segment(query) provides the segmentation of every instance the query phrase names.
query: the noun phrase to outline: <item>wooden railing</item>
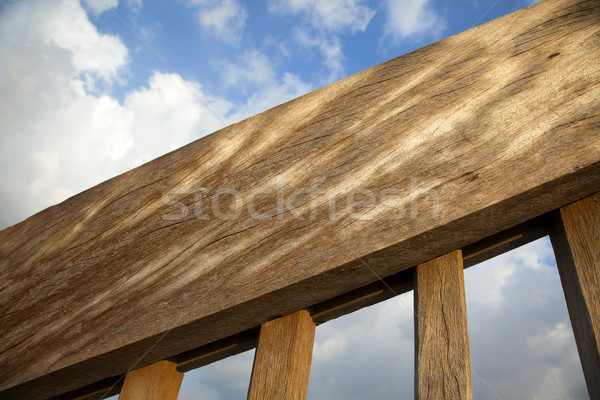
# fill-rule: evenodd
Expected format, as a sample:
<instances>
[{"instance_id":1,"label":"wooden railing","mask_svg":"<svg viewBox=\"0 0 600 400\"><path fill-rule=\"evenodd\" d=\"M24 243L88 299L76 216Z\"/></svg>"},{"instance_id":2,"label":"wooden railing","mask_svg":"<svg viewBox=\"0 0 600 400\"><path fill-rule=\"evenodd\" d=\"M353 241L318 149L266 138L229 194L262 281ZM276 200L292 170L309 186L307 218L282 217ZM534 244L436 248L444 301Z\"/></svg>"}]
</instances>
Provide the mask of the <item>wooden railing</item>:
<instances>
[{"instance_id":1,"label":"wooden railing","mask_svg":"<svg viewBox=\"0 0 600 400\"><path fill-rule=\"evenodd\" d=\"M462 269L550 233L591 398L600 398L599 307L600 75L600 5L597 1L548 0L377 66L224 129L75 196L0 232L0 399L94 398L119 391L124 399L175 398L184 372L256 346L249 398L305 398L315 325L415 288L417 398L471 398L471 379ZM436 329L443 322L449 329Z\"/></svg>"},{"instance_id":2,"label":"wooden railing","mask_svg":"<svg viewBox=\"0 0 600 400\"><path fill-rule=\"evenodd\" d=\"M600 192L485 239L359 289L301 311L266 322L260 329L254 329L181 355L169 361L162 361L128 373L124 382L118 377L60 396L62 400L93 399L103 395L121 393L120 399L176 399L182 373L255 347L258 342L248 397L252 399L306 399L314 335L316 325L414 289L415 305L415 392L419 399L436 398L472 399L471 377L464 288L463 269L550 234L556 255L557 263L589 392L592 399L598 397L600 377L600 304L597 300L600 295L599 277L600 255ZM169 390L174 390L170 398L164 393ZM139 397L130 397L127 393L137 393Z\"/></svg>"}]
</instances>

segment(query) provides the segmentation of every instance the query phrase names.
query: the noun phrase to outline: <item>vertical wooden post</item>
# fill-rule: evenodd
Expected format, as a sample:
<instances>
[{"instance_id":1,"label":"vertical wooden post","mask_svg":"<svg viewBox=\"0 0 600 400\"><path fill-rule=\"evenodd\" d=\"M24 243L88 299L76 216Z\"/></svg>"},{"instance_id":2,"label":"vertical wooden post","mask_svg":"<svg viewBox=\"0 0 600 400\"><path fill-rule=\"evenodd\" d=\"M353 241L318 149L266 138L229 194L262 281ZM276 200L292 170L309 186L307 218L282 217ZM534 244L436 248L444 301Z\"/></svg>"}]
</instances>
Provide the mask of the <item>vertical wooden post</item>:
<instances>
[{"instance_id":1,"label":"vertical wooden post","mask_svg":"<svg viewBox=\"0 0 600 400\"><path fill-rule=\"evenodd\" d=\"M600 192L594 195L562 208L557 213L554 228L551 234L551 239L554 249L558 268L577 345L590 398L595 399L600 399Z\"/></svg>"},{"instance_id":2,"label":"vertical wooden post","mask_svg":"<svg viewBox=\"0 0 600 400\"><path fill-rule=\"evenodd\" d=\"M414 273L415 329L415 399L472 399L471 367L468 334L462 254L461 249L417 266Z\"/></svg>"},{"instance_id":3,"label":"vertical wooden post","mask_svg":"<svg viewBox=\"0 0 600 400\"><path fill-rule=\"evenodd\" d=\"M120 393L119 400L176 400L178 396L179 391L183 377L183 374L177 371L175 363L168 361L161 361L129 372L126 376Z\"/></svg>"},{"instance_id":4,"label":"vertical wooden post","mask_svg":"<svg viewBox=\"0 0 600 400\"><path fill-rule=\"evenodd\" d=\"M315 330L315 324L306 309L293 314L267 322L261 326L258 345L256 350L252 374L248 395L248 400L278 399L295 400L306 400L309 378Z\"/></svg>"}]
</instances>

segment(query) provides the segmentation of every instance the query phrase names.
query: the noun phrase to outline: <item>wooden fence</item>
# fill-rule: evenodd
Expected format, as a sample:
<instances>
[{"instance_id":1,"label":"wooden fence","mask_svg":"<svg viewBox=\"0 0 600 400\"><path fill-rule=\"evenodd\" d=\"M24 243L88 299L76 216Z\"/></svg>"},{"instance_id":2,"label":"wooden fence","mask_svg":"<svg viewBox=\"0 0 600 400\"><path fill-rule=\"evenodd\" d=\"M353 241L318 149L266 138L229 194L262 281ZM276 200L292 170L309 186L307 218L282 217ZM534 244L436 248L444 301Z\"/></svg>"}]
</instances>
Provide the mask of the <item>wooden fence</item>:
<instances>
[{"instance_id":1,"label":"wooden fence","mask_svg":"<svg viewBox=\"0 0 600 400\"><path fill-rule=\"evenodd\" d=\"M183 372L257 346L248 399L298 399L306 397L315 325L415 288L415 397L472 399L469 350L462 269L550 233L590 397L600 398L600 13L599 1L548 0L374 67L224 129L90 189L0 232L0 399L84 399L101 397L109 388L123 399L176 399Z\"/></svg>"}]
</instances>

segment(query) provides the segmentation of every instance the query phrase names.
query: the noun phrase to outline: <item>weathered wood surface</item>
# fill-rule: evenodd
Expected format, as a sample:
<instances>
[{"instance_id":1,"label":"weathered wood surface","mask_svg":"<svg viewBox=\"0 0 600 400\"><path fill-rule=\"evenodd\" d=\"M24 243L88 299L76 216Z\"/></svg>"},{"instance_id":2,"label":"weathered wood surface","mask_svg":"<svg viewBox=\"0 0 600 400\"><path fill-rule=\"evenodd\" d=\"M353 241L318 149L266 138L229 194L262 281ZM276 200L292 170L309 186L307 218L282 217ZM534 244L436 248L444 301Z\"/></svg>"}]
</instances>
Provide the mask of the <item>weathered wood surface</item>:
<instances>
[{"instance_id":1,"label":"weathered wood surface","mask_svg":"<svg viewBox=\"0 0 600 400\"><path fill-rule=\"evenodd\" d=\"M470 356L462 255L462 251L458 250L417 266L414 271L415 349L415 400L436 399L473 400Z\"/></svg>"},{"instance_id":2,"label":"weathered wood surface","mask_svg":"<svg viewBox=\"0 0 600 400\"><path fill-rule=\"evenodd\" d=\"M397 295L405 293L413 289L413 270L407 269L362 287L310 307L311 316L316 323L320 324L360 309L386 300ZM551 223L551 215L549 213L540 216L471 244L462 249L463 259L463 267L467 268L524 245L549 234Z\"/></svg>"},{"instance_id":3,"label":"weathered wood surface","mask_svg":"<svg viewBox=\"0 0 600 400\"><path fill-rule=\"evenodd\" d=\"M183 373L177 372L175 363L168 361L159 361L159 362L128 372L126 376L119 396L119 400L177 400L179 391L183 377Z\"/></svg>"},{"instance_id":4,"label":"weathered wood surface","mask_svg":"<svg viewBox=\"0 0 600 400\"><path fill-rule=\"evenodd\" d=\"M262 325L256 351L247 400L279 399L294 400L305 400L307 395L315 332L315 324L306 310L302 310L268 322Z\"/></svg>"},{"instance_id":5,"label":"weathered wood surface","mask_svg":"<svg viewBox=\"0 0 600 400\"><path fill-rule=\"evenodd\" d=\"M314 305L308 310L314 322L318 325L328 321L407 292L413 289L413 268L402 271L362 287L343 294ZM533 241L549 234L552 223L552 213L548 213L506 230L485 238L462 249L463 259L463 267L466 268ZM257 327L183 353L170 359L177 361L177 371L186 372L239 353L255 348L258 341L259 328ZM103 393L112 386L112 393L119 393L120 386L114 386L119 377L112 377L89 387L85 387L61 396L55 400L94 400L100 397L96 393Z\"/></svg>"},{"instance_id":6,"label":"weathered wood surface","mask_svg":"<svg viewBox=\"0 0 600 400\"><path fill-rule=\"evenodd\" d=\"M102 400L117 395L119 395L123 384L124 375L116 377L110 377L94 383L57 396L49 398L52 400Z\"/></svg>"},{"instance_id":7,"label":"weathered wood surface","mask_svg":"<svg viewBox=\"0 0 600 400\"><path fill-rule=\"evenodd\" d=\"M183 353L174 358L177 363L177 370L181 372L185 372L207 365L211 363L255 348L258 342L259 330L258 327L231 336Z\"/></svg>"},{"instance_id":8,"label":"weathered wood surface","mask_svg":"<svg viewBox=\"0 0 600 400\"><path fill-rule=\"evenodd\" d=\"M512 250L550 234L550 229L552 225L552 213L547 213L506 230L490 236L472 244L464 247L462 250L464 268L467 268Z\"/></svg>"},{"instance_id":9,"label":"weathered wood surface","mask_svg":"<svg viewBox=\"0 0 600 400\"><path fill-rule=\"evenodd\" d=\"M589 394L591 399L600 399L600 192L594 195L574 203L560 209L557 215L556 228L551 237L555 252L559 271L583 369Z\"/></svg>"},{"instance_id":10,"label":"weathered wood surface","mask_svg":"<svg viewBox=\"0 0 600 400\"><path fill-rule=\"evenodd\" d=\"M549 0L367 70L227 128L108 181L0 232L0 398L46 398L125 372L143 353L145 365L255 327L278 315L286 315L373 282L377 277L357 259L361 256L381 277L394 274L598 191L600 183L600 98L599 5L597 1ZM237 190L236 203L226 191ZM166 330L168 334L147 353Z\"/></svg>"}]
</instances>

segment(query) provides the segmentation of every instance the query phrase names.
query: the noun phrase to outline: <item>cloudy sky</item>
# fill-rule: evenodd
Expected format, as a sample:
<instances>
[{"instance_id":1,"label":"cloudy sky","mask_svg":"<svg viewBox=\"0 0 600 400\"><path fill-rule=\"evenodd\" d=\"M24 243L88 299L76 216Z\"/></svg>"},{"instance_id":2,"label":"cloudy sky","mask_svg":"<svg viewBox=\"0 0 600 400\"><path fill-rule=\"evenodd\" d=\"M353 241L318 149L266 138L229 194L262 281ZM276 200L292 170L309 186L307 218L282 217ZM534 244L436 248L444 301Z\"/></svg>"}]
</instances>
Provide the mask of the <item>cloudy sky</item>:
<instances>
[{"instance_id":1,"label":"cloudy sky","mask_svg":"<svg viewBox=\"0 0 600 400\"><path fill-rule=\"evenodd\" d=\"M225 126L371 66L534 3L530 0L466 0L454 1L402 0L260 0L243 2L238 0L17 0L0 0L0 230L98 183ZM467 296L475 394L477 399L585 399L587 395L549 241L545 239L466 271ZM318 327L309 393L309 399L409 399L413 397L413 328L412 297L412 292ZM249 352L186 374L180 399L245 399L254 352Z\"/></svg>"}]
</instances>

